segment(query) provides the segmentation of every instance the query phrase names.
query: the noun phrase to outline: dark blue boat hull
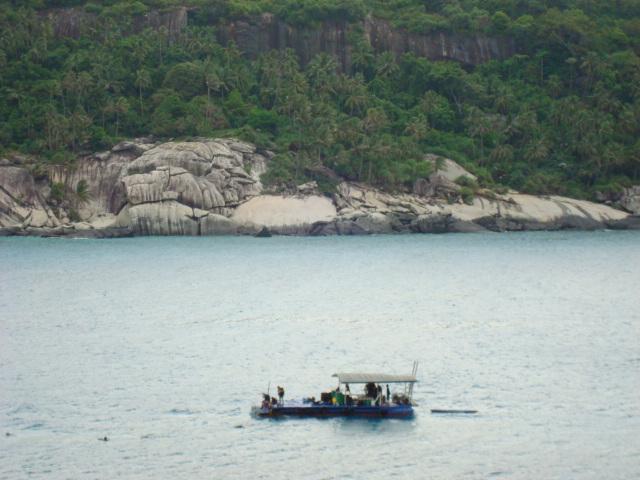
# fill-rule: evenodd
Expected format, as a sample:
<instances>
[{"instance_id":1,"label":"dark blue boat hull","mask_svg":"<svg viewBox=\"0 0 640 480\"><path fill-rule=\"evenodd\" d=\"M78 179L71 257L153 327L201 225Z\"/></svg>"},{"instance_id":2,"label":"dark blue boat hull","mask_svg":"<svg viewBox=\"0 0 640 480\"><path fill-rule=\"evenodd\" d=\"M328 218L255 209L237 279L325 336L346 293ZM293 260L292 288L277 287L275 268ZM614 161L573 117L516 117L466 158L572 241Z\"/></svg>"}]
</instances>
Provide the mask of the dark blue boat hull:
<instances>
[{"instance_id":1,"label":"dark blue boat hull","mask_svg":"<svg viewBox=\"0 0 640 480\"><path fill-rule=\"evenodd\" d=\"M357 417L380 418L408 418L413 416L413 409L411 405L393 405L371 406L354 406L322 404L317 405L311 404L287 404L280 406L275 406L268 408L254 408L254 414L260 417L296 416L303 417Z\"/></svg>"}]
</instances>

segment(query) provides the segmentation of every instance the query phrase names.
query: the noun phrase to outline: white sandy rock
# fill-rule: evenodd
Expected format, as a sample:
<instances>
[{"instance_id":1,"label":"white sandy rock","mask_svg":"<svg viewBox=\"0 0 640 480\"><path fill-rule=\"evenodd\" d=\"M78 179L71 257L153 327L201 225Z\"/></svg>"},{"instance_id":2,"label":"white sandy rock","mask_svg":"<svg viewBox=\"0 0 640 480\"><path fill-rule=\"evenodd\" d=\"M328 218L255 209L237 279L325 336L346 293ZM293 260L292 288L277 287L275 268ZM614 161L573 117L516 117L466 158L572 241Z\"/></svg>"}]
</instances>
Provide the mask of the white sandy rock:
<instances>
[{"instance_id":1,"label":"white sandy rock","mask_svg":"<svg viewBox=\"0 0 640 480\"><path fill-rule=\"evenodd\" d=\"M254 224L271 228L310 225L316 222L333 220L337 214L336 208L329 198L321 196L296 197L292 196L262 195L253 198L242 204L236 209L231 218L238 224Z\"/></svg>"},{"instance_id":2,"label":"white sandy rock","mask_svg":"<svg viewBox=\"0 0 640 480\"><path fill-rule=\"evenodd\" d=\"M477 177L464 168L456 162L450 159L431 154L427 154L425 158L435 166L440 163L440 168L436 169L434 167L434 174L452 182L455 182L459 177L464 176L468 177L473 180L477 180Z\"/></svg>"},{"instance_id":3,"label":"white sandy rock","mask_svg":"<svg viewBox=\"0 0 640 480\"><path fill-rule=\"evenodd\" d=\"M221 215L211 213L200 220L200 235L230 235L237 234L239 230L238 224L232 220L222 215Z\"/></svg>"}]
</instances>

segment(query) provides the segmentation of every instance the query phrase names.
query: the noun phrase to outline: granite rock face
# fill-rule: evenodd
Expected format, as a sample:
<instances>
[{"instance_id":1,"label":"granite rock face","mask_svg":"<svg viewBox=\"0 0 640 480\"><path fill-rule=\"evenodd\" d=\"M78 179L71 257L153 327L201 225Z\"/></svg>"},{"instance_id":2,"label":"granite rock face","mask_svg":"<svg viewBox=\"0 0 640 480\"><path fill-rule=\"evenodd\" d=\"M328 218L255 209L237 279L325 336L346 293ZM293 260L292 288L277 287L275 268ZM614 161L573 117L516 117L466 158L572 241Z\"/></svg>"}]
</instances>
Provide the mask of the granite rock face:
<instances>
[{"instance_id":1,"label":"granite rock face","mask_svg":"<svg viewBox=\"0 0 640 480\"><path fill-rule=\"evenodd\" d=\"M257 153L254 145L227 139L223 140L205 140L198 142L169 142L150 148L129 163L121 175L121 181L127 202L125 207L118 213L117 225L130 227L134 232L145 235L205 235L237 233L240 226L227 218L238 205L263 191L260 177L266 170L267 156Z\"/></svg>"},{"instance_id":2,"label":"granite rock face","mask_svg":"<svg viewBox=\"0 0 640 480\"><path fill-rule=\"evenodd\" d=\"M45 185L37 184L30 171L23 167L3 164L0 168L0 227L14 226L22 229L31 228L51 228L62 224L46 201L49 188Z\"/></svg>"},{"instance_id":3,"label":"granite rock face","mask_svg":"<svg viewBox=\"0 0 640 480\"><path fill-rule=\"evenodd\" d=\"M155 143L150 139L136 139L113 146L111 151L98 153L78 160L73 169L55 165L49 169L48 174L51 184L63 185L79 221L69 222L69 205L59 205L60 218L54 214L50 204L56 201L50 197L50 187L38 187L27 169L3 164L0 168L0 227L11 227L7 232L29 229L34 234L70 235L80 232L113 229L113 236L127 235L131 232L142 235L202 235L250 233L258 227L249 224L239 225L228 218L238 205L262 192L260 177L265 171L270 152L259 153L253 145L232 139L206 139L202 141ZM82 182L88 192L87 198L80 201L73 196ZM55 231L45 232L39 229L56 227Z\"/></svg>"},{"instance_id":4,"label":"granite rock face","mask_svg":"<svg viewBox=\"0 0 640 480\"><path fill-rule=\"evenodd\" d=\"M271 13L264 13L222 23L215 19L211 19L217 30L218 41L223 44L235 43L242 52L252 58L270 50L294 49L302 65L307 64L316 54L325 53L333 56L343 71L351 72L352 58L352 48L348 38L356 31L361 32L366 42L377 52L390 52L396 57L409 53L433 60L452 60L473 66L493 60L501 60L512 56L516 51L514 39L506 36L489 36L480 34L466 35L447 32L424 34L414 33L393 27L389 21L369 15L364 20L350 24L345 21L324 21L311 27L290 25ZM130 24L122 27L125 34L142 32L145 28L164 29L170 38L178 37L189 25L191 13L197 14L197 7L180 7L168 9L152 9L145 14L132 17ZM49 22L56 37L78 38L84 33L100 31L102 25L99 16L81 7L48 9L40 15Z\"/></svg>"},{"instance_id":5,"label":"granite rock face","mask_svg":"<svg viewBox=\"0 0 640 480\"><path fill-rule=\"evenodd\" d=\"M99 31L102 25L99 16L80 7L45 10L40 16L51 23L53 34L57 37L79 38L84 33L88 33L92 31ZM185 6L166 10L152 10L145 14L133 17L131 24L125 27L125 33L138 33L147 28L157 29L165 28L170 38L179 35L188 24L188 10Z\"/></svg>"},{"instance_id":6,"label":"granite rock face","mask_svg":"<svg viewBox=\"0 0 640 480\"><path fill-rule=\"evenodd\" d=\"M640 185L636 185L629 188L624 189L619 202L622 207L635 215L640 215Z\"/></svg>"},{"instance_id":7,"label":"granite rock face","mask_svg":"<svg viewBox=\"0 0 640 480\"><path fill-rule=\"evenodd\" d=\"M429 176L416 182L412 193L385 192L367 185L342 181L331 196L321 195L315 182L299 185L292 194L265 192L260 178L267 170L272 153L259 151L253 145L233 139L201 139L196 141L155 143L152 139L142 138L118 144L110 150L79 159L74 168L51 167L48 172L49 181L35 179L26 166L3 160L0 164L0 235L84 236L95 238L137 235L219 235L254 234L266 227L270 233L288 235L350 235L404 233L425 233L614 228L623 229L640 228L640 217L606 205L556 196L539 197L512 192L504 195L478 189L476 197L464 204L457 180L460 176L475 180L473 175L451 160L427 156L437 169ZM52 185L64 189L66 200L52 194ZM81 198L76 193L82 184L88 193Z\"/></svg>"},{"instance_id":8,"label":"granite rock face","mask_svg":"<svg viewBox=\"0 0 640 480\"><path fill-rule=\"evenodd\" d=\"M315 225L311 233L315 235L385 233L434 233L496 231L553 230L567 229L588 230L610 228L634 228L627 213L604 205L557 196L539 197L514 192L506 195L491 194L491 198L476 197L470 205L459 200L450 204L441 197L426 196L413 194L390 194L367 186L345 182L340 184L334 199L338 214L334 222L323 222ZM440 178L432 176L433 182L441 182Z\"/></svg>"},{"instance_id":9,"label":"granite rock face","mask_svg":"<svg viewBox=\"0 0 640 480\"><path fill-rule=\"evenodd\" d=\"M233 42L246 54L253 58L269 50L294 49L302 65L308 63L316 54L325 53L334 57L342 70L348 72L352 69L352 49L348 39L354 27L345 21L325 21L314 27L301 27L289 25L272 14L264 14L219 25L218 38L221 43L226 44ZM357 25L363 33L365 41L377 52L390 52L397 58L406 53L434 60L452 60L474 66L493 60L502 60L515 54L515 42L510 37L493 37L482 35L461 35L450 33L418 34L395 28L386 20L367 15L363 22Z\"/></svg>"}]
</instances>

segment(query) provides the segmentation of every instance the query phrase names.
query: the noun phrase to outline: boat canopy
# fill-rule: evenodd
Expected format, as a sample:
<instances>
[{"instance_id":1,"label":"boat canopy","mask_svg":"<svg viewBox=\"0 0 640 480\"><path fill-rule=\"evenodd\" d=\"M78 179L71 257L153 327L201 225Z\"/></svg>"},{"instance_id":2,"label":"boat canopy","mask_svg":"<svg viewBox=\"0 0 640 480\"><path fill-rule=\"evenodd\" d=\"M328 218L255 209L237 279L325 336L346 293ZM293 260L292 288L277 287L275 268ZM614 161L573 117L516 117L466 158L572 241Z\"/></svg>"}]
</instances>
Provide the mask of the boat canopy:
<instances>
[{"instance_id":1,"label":"boat canopy","mask_svg":"<svg viewBox=\"0 0 640 480\"><path fill-rule=\"evenodd\" d=\"M335 373L332 377L337 377L340 383L356 384L377 383L413 383L417 382L415 375L398 375L374 373Z\"/></svg>"}]
</instances>

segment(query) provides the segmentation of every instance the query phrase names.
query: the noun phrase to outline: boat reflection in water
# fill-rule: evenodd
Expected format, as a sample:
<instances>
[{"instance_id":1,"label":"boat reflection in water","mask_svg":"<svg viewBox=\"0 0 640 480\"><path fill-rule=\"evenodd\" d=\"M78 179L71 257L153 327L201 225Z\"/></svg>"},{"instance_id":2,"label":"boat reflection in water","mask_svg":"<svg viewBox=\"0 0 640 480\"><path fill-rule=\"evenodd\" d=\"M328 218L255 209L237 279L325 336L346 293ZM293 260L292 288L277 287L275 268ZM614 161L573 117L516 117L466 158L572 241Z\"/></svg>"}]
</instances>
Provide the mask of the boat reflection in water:
<instances>
[{"instance_id":1,"label":"boat reflection in water","mask_svg":"<svg viewBox=\"0 0 640 480\"><path fill-rule=\"evenodd\" d=\"M417 362L414 362L413 372L409 375L397 375L373 373L337 373L332 376L338 377L338 386L334 390L322 393L319 401L312 397L297 401L293 400L285 401L263 394L262 405L252 407L252 413L259 417L300 416L307 417L329 417L338 416L361 417L390 418L407 418L413 416L414 412L412 399L413 387L416 382ZM352 385L364 385L364 391L360 393L352 392ZM390 385L394 387L401 385L401 391L392 392Z\"/></svg>"}]
</instances>

